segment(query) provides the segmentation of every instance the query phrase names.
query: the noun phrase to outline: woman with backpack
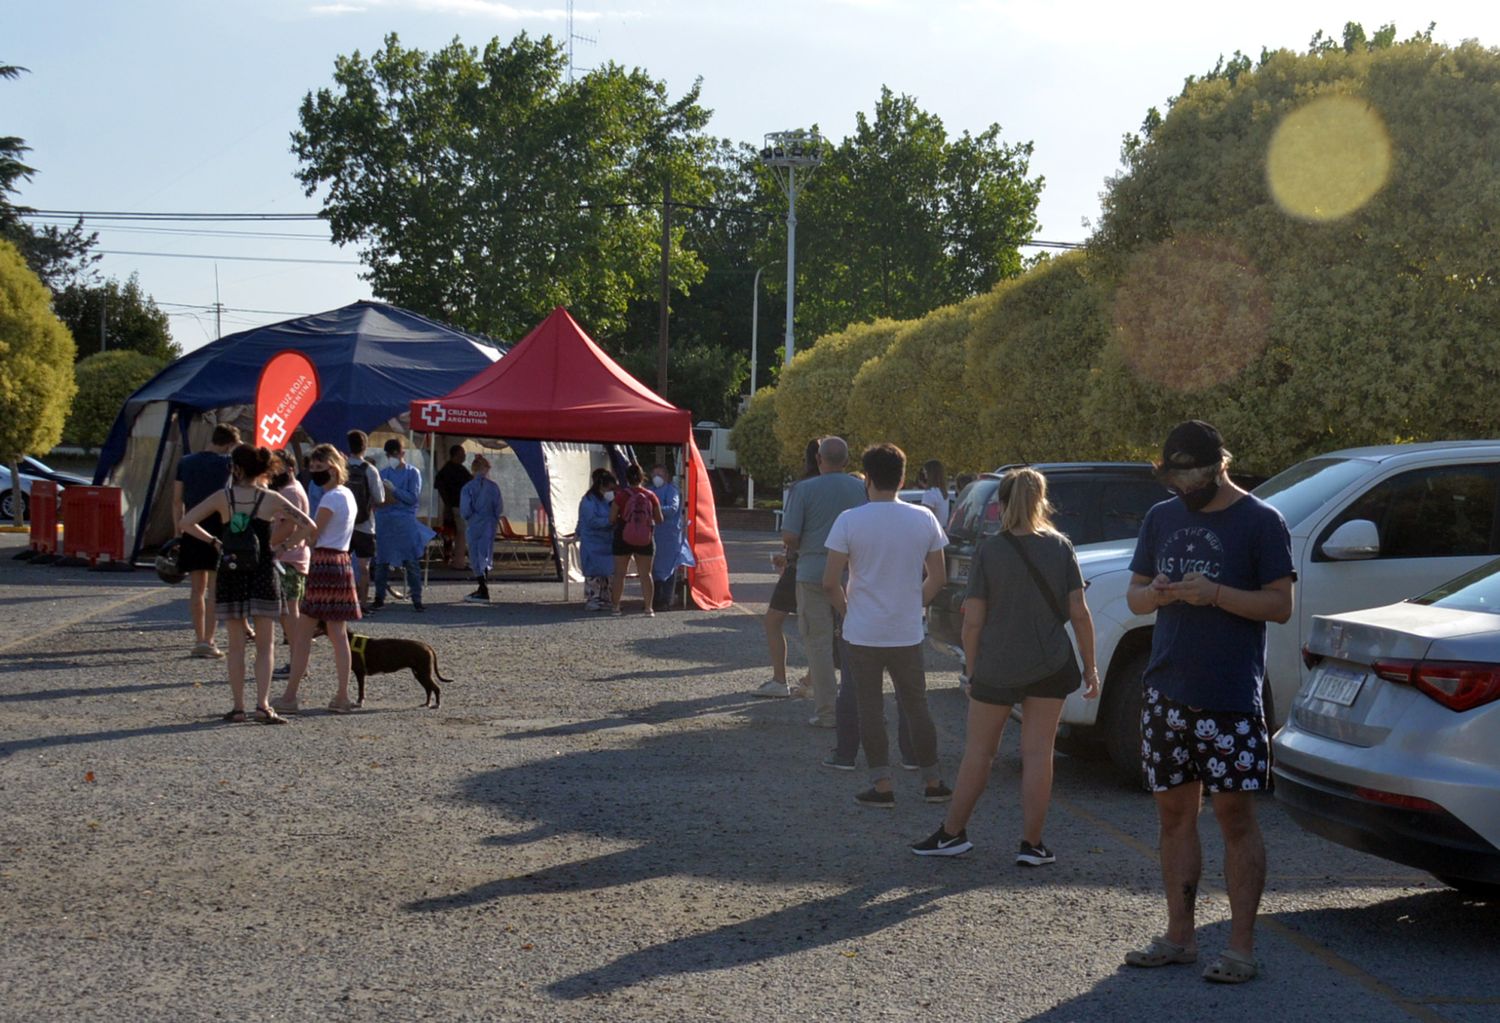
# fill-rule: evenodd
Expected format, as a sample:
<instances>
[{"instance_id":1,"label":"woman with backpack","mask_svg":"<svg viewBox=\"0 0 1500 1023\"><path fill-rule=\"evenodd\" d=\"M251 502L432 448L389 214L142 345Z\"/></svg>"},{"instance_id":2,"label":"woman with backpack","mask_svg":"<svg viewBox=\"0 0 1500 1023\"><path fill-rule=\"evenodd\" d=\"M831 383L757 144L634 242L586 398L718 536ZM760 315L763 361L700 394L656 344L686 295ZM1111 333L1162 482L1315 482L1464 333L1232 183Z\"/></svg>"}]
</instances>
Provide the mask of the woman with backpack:
<instances>
[{"instance_id":1,"label":"woman with backpack","mask_svg":"<svg viewBox=\"0 0 1500 1023\"><path fill-rule=\"evenodd\" d=\"M631 463L625 471L625 486L617 489L610 510L610 523L614 530L612 548L614 567L611 589L612 614L622 614L621 604L626 574L634 557L644 602L644 614L654 616L654 587L652 577L655 526L664 520L661 505L655 494L643 486L644 475L639 464Z\"/></svg>"},{"instance_id":2,"label":"woman with backpack","mask_svg":"<svg viewBox=\"0 0 1500 1023\"><path fill-rule=\"evenodd\" d=\"M1098 697L1093 624L1084 596L1084 585L1072 545L1053 525L1045 478L1032 468L1007 472L997 491L1002 532L985 540L977 551L963 605L962 641L969 678L969 702L966 746L947 816L937 831L910 849L922 856L957 856L971 849L965 826L989 779L992 763L1013 705L1023 707L1021 743L1022 765L1021 799L1023 828L1015 862L1038 867L1056 859L1043 843L1042 832L1050 802L1055 737L1065 698L1083 685L1086 700ZM1083 663L1082 673L1065 625L1071 622Z\"/></svg>"},{"instance_id":3,"label":"woman with backpack","mask_svg":"<svg viewBox=\"0 0 1500 1023\"><path fill-rule=\"evenodd\" d=\"M266 448L241 444L231 451L231 475L228 487L206 498L183 516L184 532L216 547L219 559L215 588L215 607L218 620L226 625L229 637L227 664L233 707L222 719L227 722L246 721L244 700L246 620L252 618L255 631L256 720L263 724L285 724L269 702L276 621L282 613L282 591L276 568L276 554L313 537L317 530L314 521L291 503L263 485L271 467L271 452ZM292 531L273 549L271 522L280 517L293 523ZM221 537L214 537L199 524L215 514L225 523Z\"/></svg>"}]
</instances>

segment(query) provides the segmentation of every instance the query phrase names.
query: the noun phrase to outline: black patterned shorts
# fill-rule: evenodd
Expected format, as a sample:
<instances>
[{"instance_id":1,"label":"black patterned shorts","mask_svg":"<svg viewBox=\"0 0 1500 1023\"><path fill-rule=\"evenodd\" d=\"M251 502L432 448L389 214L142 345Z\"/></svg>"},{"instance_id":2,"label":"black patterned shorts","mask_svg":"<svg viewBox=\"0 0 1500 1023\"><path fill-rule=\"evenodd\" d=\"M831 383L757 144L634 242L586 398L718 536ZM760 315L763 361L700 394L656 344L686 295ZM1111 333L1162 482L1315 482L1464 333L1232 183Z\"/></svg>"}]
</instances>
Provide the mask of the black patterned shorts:
<instances>
[{"instance_id":1,"label":"black patterned shorts","mask_svg":"<svg viewBox=\"0 0 1500 1023\"><path fill-rule=\"evenodd\" d=\"M1206 710L1179 703L1149 686L1145 687L1142 720L1142 750L1144 781L1151 792L1163 792L1193 781L1201 781L1209 793L1267 791L1271 789L1271 750L1268 731L1263 715Z\"/></svg>"}]
</instances>

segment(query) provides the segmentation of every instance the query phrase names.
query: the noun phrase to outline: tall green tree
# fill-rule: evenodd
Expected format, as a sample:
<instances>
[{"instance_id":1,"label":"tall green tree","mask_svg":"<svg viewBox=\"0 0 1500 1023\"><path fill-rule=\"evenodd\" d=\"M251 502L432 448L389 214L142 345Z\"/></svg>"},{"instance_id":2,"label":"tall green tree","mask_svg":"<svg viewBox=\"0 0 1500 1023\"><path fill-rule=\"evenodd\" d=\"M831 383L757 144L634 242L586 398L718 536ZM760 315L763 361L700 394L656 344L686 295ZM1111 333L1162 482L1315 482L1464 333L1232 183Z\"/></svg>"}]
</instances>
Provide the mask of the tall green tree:
<instances>
[{"instance_id":1,"label":"tall green tree","mask_svg":"<svg viewBox=\"0 0 1500 1023\"><path fill-rule=\"evenodd\" d=\"M66 415L76 390L73 371L74 343L66 328L51 311L51 296L14 245L0 239L0 459L11 466L24 454L47 451L58 443ZM20 518L20 502L11 501L16 517Z\"/></svg>"},{"instance_id":2,"label":"tall green tree","mask_svg":"<svg viewBox=\"0 0 1500 1023\"><path fill-rule=\"evenodd\" d=\"M97 285L78 283L70 284L54 297L54 310L73 335L80 360L102 351L125 350L137 352L163 363L174 360L182 354L181 349L172 339L169 318L140 287L138 275L133 274L123 283L113 278ZM102 346L100 337L102 308L106 342Z\"/></svg>"},{"instance_id":3,"label":"tall green tree","mask_svg":"<svg viewBox=\"0 0 1500 1023\"><path fill-rule=\"evenodd\" d=\"M63 443L87 448L98 447L103 443L127 398L164 367L165 359L126 349L114 349L87 356L75 365L75 377L78 389L65 422L62 438Z\"/></svg>"},{"instance_id":4,"label":"tall green tree","mask_svg":"<svg viewBox=\"0 0 1500 1023\"><path fill-rule=\"evenodd\" d=\"M669 180L675 199L700 202L707 194L698 172L709 144L701 131L710 114L698 103L698 85L674 101L661 81L611 63L567 82L565 52L549 37L535 40L522 33L507 44L494 39L481 50L455 42L433 53L403 47L395 33L369 59L356 52L335 62L334 85L305 96L291 147L301 163L297 175L309 196L320 193L335 242L358 245L376 295L443 320L516 340L557 305L566 305L592 332L607 335L623 329L630 301L657 294L663 189ZM681 249L681 228L674 231L671 284L683 290L701 278L705 267L693 252Z\"/></svg>"},{"instance_id":5,"label":"tall green tree","mask_svg":"<svg viewBox=\"0 0 1500 1023\"><path fill-rule=\"evenodd\" d=\"M872 116L859 112L854 133L830 150L821 166L809 176L798 200L797 334L810 340L848 325L882 318L909 319L978 294L1024 269L1019 248L1033 237L1043 178L1029 176L1032 143L1003 143L999 124L952 139L938 116L921 108L915 98L883 87ZM780 226L760 248L763 262L779 261L785 249L785 229ZM762 204L783 209L786 201L767 180L759 192ZM784 296L784 281L775 280L771 290Z\"/></svg>"},{"instance_id":6,"label":"tall green tree","mask_svg":"<svg viewBox=\"0 0 1500 1023\"><path fill-rule=\"evenodd\" d=\"M32 212L31 208L14 204L9 197L18 193L21 182L30 180L36 172L25 160L25 154L31 151L22 138L15 136L0 136L0 238L5 238L17 247L30 267L50 290L57 292L70 283L87 281L101 256L91 251L97 240L97 233L85 233L81 219L69 228L52 225L34 228L22 219L23 214ZM0 64L0 79L12 80L28 70L17 66Z\"/></svg>"}]
</instances>

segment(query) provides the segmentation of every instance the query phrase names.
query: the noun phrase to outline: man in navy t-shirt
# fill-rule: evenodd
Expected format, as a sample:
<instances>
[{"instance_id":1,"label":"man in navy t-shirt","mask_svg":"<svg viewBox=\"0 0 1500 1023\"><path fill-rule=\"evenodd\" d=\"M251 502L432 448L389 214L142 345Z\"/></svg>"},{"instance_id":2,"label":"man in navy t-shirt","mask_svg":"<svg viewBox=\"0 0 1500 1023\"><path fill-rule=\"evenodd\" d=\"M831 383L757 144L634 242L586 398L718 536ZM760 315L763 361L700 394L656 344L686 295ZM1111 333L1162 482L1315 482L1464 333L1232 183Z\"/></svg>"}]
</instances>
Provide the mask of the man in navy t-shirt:
<instances>
[{"instance_id":1,"label":"man in navy t-shirt","mask_svg":"<svg viewBox=\"0 0 1500 1023\"><path fill-rule=\"evenodd\" d=\"M1196 961L1195 902L1202 864L1197 822L1204 788L1210 793L1225 845L1225 869L1232 919L1228 948L1203 971L1205 980L1234 983L1254 977L1253 930L1266 872L1265 849L1254 811L1253 794L1270 788L1270 737L1261 696L1265 678L1266 622L1286 622L1292 614L1295 575L1287 527L1279 512L1238 487L1228 477L1229 456L1215 427L1191 420L1172 429L1164 446L1158 477L1178 496L1153 507L1145 518L1132 562L1128 603L1134 614L1156 614L1150 658L1143 679L1142 749L1143 776L1156 801L1160 823L1160 850L1168 907L1168 932L1125 957L1129 965L1151 967Z\"/></svg>"},{"instance_id":2,"label":"man in navy t-shirt","mask_svg":"<svg viewBox=\"0 0 1500 1023\"><path fill-rule=\"evenodd\" d=\"M231 473L229 453L241 442L237 427L221 423L214 428L208 449L187 455L179 462L173 487L173 505L174 525L180 523L185 513L226 486ZM224 655L215 643L216 615L214 607L214 581L218 563L218 550L212 545L185 534L179 529L179 567L191 578L190 608L195 634L195 645L191 654L196 657L218 658ZM216 514L202 523L203 528L216 535L222 524Z\"/></svg>"}]
</instances>

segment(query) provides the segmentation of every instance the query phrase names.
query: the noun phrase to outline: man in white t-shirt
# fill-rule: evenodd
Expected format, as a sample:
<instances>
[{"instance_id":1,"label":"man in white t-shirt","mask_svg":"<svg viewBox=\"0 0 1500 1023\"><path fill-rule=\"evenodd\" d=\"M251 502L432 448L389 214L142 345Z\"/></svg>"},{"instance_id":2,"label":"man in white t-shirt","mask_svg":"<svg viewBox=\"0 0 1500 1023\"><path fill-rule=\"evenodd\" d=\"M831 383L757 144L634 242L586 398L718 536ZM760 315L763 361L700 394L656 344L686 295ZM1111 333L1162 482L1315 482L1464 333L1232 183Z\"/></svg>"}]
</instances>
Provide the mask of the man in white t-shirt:
<instances>
[{"instance_id":1,"label":"man in white t-shirt","mask_svg":"<svg viewBox=\"0 0 1500 1023\"><path fill-rule=\"evenodd\" d=\"M843 617L844 669L856 692L861 742L871 774L872 787L856 796L858 803L874 807L892 807L894 803L883 703L883 675L889 670L899 706L908 726L915 759L925 783L925 801L943 803L953 795L938 774L935 729L926 703L922 610L937 594L945 581L944 551L947 536L929 509L896 500L905 478L906 455L895 445L881 444L868 448L861 457L869 503L840 513L826 540L828 556L821 584L835 610Z\"/></svg>"}]
</instances>

